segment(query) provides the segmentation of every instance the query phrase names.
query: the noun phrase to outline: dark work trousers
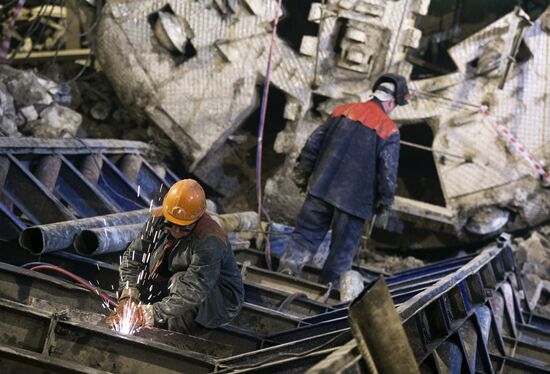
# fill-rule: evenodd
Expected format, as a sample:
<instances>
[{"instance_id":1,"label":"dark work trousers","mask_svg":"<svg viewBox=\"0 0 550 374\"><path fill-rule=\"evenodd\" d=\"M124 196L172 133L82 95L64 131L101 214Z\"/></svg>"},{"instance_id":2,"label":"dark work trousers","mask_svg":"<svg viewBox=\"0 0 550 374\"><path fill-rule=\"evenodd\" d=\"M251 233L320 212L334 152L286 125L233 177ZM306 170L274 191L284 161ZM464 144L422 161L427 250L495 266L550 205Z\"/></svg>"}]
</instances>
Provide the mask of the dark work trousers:
<instances>
[{"instance_id":1,"label":"dark work trousers","mask_svg":"<svg viewBox=\"0 0 550 374\"><path fill-rule=\"evenodd\" d=\"M175 317L173 318L169 318L167 322L167 330L174 331L190 335L196 334L205 329L195 321L198 311L198 307L197 309L189 310L185 312L182 316Z\"/></svg>"},{"instance_id":2,"label":"dark work trousers","mask_svg":"<svg viewBox=\"0 0 550 374\"><path fill-rule=\"evenodd\" d=\"M204 330L208 330L196 322L195 319L198 313L198 307L186 311L182 316L173 317L156 326L156 327L170 330L185 334L192 335L199 334ZM144 303L154 303L161 300L165 297L169 295L168 288L168 278L159 277L155 280L146 280L140 288L141 300Z\"/></svg>"},{"instance_id":3,"label":"dark work trousers","mask_svg":"<svg viewBox=\"0 0 550 374\"><path fill-rule=\"evenodd\" d=\"M284 255L281 259L279 269L287 268L295 273L300 273L302 268L315 254L329 229L333 230L332 234L329 254L322 270L320 279L321 283L332 282L335 287L339 287L339 278L342 273L351 269L354 257L357 252L360 239L364 228L365 220L361 218L348 214L326 202L308 194L297 219L295 230L292 234Z\"/></svg>"}]
</instances>

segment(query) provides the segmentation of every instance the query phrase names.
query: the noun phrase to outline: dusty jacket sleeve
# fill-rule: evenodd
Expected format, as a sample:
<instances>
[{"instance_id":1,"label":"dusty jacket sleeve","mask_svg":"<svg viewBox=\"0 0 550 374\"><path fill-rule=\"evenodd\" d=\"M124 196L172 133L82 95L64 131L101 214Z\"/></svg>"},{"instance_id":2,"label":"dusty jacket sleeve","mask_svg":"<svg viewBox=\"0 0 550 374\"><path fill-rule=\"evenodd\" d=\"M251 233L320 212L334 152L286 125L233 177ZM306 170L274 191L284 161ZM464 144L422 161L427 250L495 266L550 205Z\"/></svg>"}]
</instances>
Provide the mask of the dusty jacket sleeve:
<instances>
[{"instance_id":1,"label":"dusty jacket sleeve","mask_svg":"<svg viewBox=\"0 0 550 374\"><path fill-rule=\"evenodd\" d=\"M322 125L318 126L309 137L300 154L297 160L297 168L308 176L313 172L313 169L316 163L317 157L325 136L330 123L335 119L331 117L327 122Z\"/></svg>"},{"instance_id":2,"label":"dusty jacket sleeve","mask_svg":"<svg viewBox=\"0 0 550 374\"><path fill-rule=\"evenodd\" d=\"M224 244L217 238L212 235L203 239L198 243L196 252L192 256L191 263L186 271L176 273L171 277L169 285L169 295L159 302L153 304L154 316L155 322L161 324L166 322L168 318L175 317L182 315L188 310L200 306L209 294L211 290L218 281L220 274L221 264L225 250Z\"/></svg>"},{"instance_id":3,"label":"dusty jacket sleeve","mask_svg":"<svg viewBox=\"0 0 550 374\"><path fill-rule=\"evenodd\" d=\"M119 286L119 290L122 290L124 288L135 288L137 285L137 279L138 275L141 270L139 262L135 258L135 251L140 250L141 246L141 241L138 235L138 238L134 239L123 254L121 260L119 268L120 279Z\"/></svg>"},{"instance_id":4,"label":"dusty jacket sleeve","mask_svg":"<svg viewBox=\"0 0 550 374\"><path fill-rule=\"evenodd\" d=\"M377 165L377 202L389 206L393 204L397 183L397 175L399 159L400 143L400 136L399 132L395 132L384 141L381 142L378 154Z\"/></svg>"},{"instance_id":5,"label":"dusty jacket sleeve","mask_svg":"<svg viewBox=\"0 0 550 374\"><path fill-rule=\"evenodd\" d=\"M120 281L119 284L119 290L130 287L136 287L139 274L145 267L144 260L144 255L152 251L156 240L162 240L162 234L159 226L161 219L154 217L150 217L143 226L139 235L129 245L121 257L121 262L119 268Z\"/></svg>"}]
</instances>

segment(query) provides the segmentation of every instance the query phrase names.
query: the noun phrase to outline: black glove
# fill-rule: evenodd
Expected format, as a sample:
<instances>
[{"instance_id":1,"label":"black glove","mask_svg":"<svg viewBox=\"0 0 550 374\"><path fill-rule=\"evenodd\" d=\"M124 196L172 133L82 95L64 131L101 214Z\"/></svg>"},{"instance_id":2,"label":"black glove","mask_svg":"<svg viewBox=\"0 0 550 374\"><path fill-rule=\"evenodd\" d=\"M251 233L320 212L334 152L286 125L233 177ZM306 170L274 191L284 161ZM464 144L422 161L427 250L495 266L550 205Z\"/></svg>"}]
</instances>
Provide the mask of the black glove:
<instances>
[{"instance_id":1,"label":"black glove","mask_svg":"<svg viewBox=\"0 0 550 374\"><path fill-rule=\"evenodd\" d=\"M307 190L307 188L309 177L308 173L307 173L297 165L293 168L293 169L291 177L296 186L303 192L305 193Z\"/></svg>"}]
</instances>

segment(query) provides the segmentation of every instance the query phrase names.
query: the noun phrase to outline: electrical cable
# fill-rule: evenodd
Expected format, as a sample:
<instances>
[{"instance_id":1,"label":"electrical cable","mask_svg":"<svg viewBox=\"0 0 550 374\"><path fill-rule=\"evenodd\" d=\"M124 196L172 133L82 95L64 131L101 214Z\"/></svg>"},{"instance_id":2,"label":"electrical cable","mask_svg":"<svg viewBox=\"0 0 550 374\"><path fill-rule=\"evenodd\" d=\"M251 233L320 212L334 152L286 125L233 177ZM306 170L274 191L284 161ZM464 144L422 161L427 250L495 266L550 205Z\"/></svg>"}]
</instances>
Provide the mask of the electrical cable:
<instances>
[{"instance_id":1,"label":"electrical cable","mask_svg":"<svg viewBox=\"0 0 550 374\"><path fill-rule=\"evenodd\" d=\"M97 0L95 5L96 7L96 14L94 22L89 28L89 29L79 35L81 37L86 36L97 27L100 19L102 4L102 0ZM91 68L93 64L93 57L91 52L87 59L87 62L75 76L67 81L67 83L71 83L79 79L83 75L87 68ZM95 37L89 38L91 50L95 50L95 41L96 41ZM81 21L80 14L80 5L77 1L77 10L78 14L79 22Z\"/></svg>"},{"instance_id":2,"label":"electrical cable","mask_svg":"<svg viewBox=\"0 0 550 374\"><path fill-rule=\"evenodd\" d=\"M260 112L260 120L258 132L257 150L256 157L256 182L258 206L258 224L261 229L261 219L263 211L262 200L262 181L261 183L262 170L263 136L264 132L267 108L267 101L269 92L271 68L273 55L273 51L276 40L276 34L279 18L281 12L282 0L278 0L277 5L271 39L266 70L266 74L264 82L263 93ZM271 257L269 245L266 245L266 258L269 269L271 269Z\"/></svg>"},{"instance_id":3,"label":"electrical cable","mask_svg":"<svg viewBox=\"0 0 550 374\"><path fill-rule=\"evenodd\" d=\"M11 62L16 56L20 49L24 44L25 39L31 36L36 30L38 26L42 23L42 27L38 36L37 40L41 39L47 27L47 22L42 22L42 17L51 18L52 13L53 15L54 5L53 0L49 0L48 2L43 4L39 9L35 19L26 33L22 41L7 60ZM34 42L27 54L23 59L24 60L28 59L34 49ZM50 9L50 13L46 16L46 12L49 5Z\"/></svg>"},{"instance_id":4,"label":"electrical cable","mask_svg":"<svg viewBox=\"0 0 550 374\"><path fill-rule=\"evenodd\" d=\"M51 270L56 271L65 275L79 283L89 290L95 293L108 303L115 307L119 304L116 302L109 296L104 292L100 290L96 287L92 286L90 282L69 271L66 270L58 266L50 264L45 265L40 265L34 266L29 269L34 271L41 270Z\"/></svg>"},{"instance_id":5,"label":"electrical cable","mask_svg":"<svg viewBox=\"0 0 550 374\"><path fill-rule=\"evenodd\" d=\"M31 262L21 265L20 267L26 268L28 267L42 265L52 265L52 264L44 262L34 261L36 262Z\"/></svg>"}]
</instances>

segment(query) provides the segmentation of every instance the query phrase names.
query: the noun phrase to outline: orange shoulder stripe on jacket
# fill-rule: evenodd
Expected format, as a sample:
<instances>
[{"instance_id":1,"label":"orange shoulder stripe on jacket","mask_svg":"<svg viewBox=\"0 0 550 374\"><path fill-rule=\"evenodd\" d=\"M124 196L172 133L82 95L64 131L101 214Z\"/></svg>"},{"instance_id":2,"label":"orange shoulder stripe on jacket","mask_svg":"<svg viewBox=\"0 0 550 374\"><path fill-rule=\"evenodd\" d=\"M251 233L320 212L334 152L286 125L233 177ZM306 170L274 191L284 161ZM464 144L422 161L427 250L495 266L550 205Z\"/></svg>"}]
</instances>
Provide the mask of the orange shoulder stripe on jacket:
<instances>
[{"instance_id":1,"label":"orange shoulder stripe on jacket","mask_svg":"<svg viewBox=\"0 0 550 374\"><path fill-rule=\"evenodd\" d=\"M333 117L343 116L353 121L359 122L363 125L376 131L377 135L385 140L392 134L398 131L397 126L377 104L373 102L368 102L364 103L354 103L337 106L334 110L332 114Z\"/></svg>"}]
</instances>

